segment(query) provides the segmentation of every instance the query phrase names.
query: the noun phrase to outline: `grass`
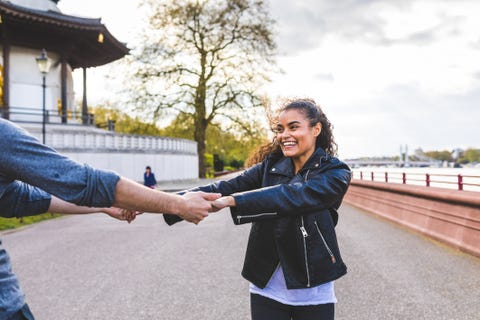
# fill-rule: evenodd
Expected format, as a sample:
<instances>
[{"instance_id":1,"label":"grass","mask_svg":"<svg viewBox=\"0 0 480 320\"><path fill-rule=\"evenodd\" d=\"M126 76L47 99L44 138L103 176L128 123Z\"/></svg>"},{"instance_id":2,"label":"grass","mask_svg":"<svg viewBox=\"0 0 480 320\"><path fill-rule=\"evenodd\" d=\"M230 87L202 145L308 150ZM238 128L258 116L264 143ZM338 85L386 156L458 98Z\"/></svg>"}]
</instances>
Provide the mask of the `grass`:
<instances>
[{"instance_id":1,"label":"grass","mask_svg":"<svg viewBox=\"0 0 480 320\"><path fill-rule=\"evenodd\" d=\"M0 231L3 230L13 229L24 226L32 224L37 222L54 218L62 216L63 215L59 214L44 213L44 214L19 218L1 218L0 216Z\"/></svg>"}]
</instances>

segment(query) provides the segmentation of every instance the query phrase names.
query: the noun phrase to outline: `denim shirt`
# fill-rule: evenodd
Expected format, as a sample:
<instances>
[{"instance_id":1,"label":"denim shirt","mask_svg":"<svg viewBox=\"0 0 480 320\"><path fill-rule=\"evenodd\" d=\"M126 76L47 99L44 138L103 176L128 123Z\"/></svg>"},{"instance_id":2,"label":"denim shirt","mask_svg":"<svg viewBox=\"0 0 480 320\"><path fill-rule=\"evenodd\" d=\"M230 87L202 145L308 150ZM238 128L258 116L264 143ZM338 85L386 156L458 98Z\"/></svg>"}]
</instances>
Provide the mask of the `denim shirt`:
<instances>
[{"instance_id":1,"label":"denim shirt","mask_svg":"<svg viewBox=\"0 0 480 320\"><path fill-rule=\"evenodd\" d=\"M69 202L84 206L95 207L110 207L114 201L116 185L120 178L116 173L92 168L85 164L81 164L61 155L51 148L41 144L38 140L16 125L4 119L0 119L0 216L10 218L41 214L48 210L52 195ZM25 303L23 294L19 286L18 279L12 271L9 257L0 240L0 319L5 319L20 309Z\"/></svg>"}]
</instances>

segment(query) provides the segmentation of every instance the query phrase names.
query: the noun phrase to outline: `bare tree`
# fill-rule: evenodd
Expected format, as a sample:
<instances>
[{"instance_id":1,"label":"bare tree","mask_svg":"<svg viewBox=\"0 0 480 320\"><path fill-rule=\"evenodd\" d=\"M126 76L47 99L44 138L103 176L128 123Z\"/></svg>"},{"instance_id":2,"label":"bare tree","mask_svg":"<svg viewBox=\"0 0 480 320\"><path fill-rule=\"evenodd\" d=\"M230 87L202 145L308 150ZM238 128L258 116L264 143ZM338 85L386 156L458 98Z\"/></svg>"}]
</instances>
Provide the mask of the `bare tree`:
<instances>
[{"instance_id":1,"label":"bare tree","mask_svg":"<svg viewBox=\"0 0 480 320\"><path fill-rule=\"evenodd\" d=\"M194 139L198 143L199 169L199 177L205 177L204 155L206 148L206 129L214 120L218 123L227 120L248 130L252 110L263 103L258 89L269 80L268 75L275 65L274 57L276 47L273 34L274 21L269 17L268 8L263 0L203 0L193 1L183 0L167 1L145 0L143 5L148 7L150 14L148 27L143 34L142 45L132 55L132 62L135 67L136 72L130 84L135 97L137 108L157 120L161 117L182 113L192 117L194 125Z\"/></svg>"}]
</instances>

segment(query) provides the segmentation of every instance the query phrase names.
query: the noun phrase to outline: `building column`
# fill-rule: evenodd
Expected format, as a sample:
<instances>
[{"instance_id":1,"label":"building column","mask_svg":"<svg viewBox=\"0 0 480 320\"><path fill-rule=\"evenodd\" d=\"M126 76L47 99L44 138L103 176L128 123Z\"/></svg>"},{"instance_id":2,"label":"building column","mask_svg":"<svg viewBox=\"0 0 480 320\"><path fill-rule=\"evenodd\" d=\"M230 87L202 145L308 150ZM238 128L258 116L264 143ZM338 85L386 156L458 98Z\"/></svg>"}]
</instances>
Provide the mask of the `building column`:
<instances>
[{"instance_id":1,"label":"building column","mask_svg":"<svg viewBox=\"0 0 480 320\"><path fill-rule=\"evenodd\" d=\"M3 73L3 93L2 110L4 118L9 119L10 114L10 99L9 95L10 73L10 44L8 38L6 21L3 21L2 32L2 37Z\"/></svg>"},{"instance_id":2,"label":"building column","mask_svg":"<svg viewBox=\"0 0 480 320\"><path fill-rule=\"evenodd\" d=\"M61 60L61 122L63 123L67 123L67 63L65 57L62 57Z\"/></svg>"},{"instance_id":3,"label":"building column","mask_svg":"<svg viewBox=\"0 0 480 320\"><path fill-rule=\"evenodd\" d=\"M82 110L82 123L85 124L89 124L89 119L87 101L87 94L86 77L87 77L86 73L86 69L87 68L83 67L83 91Z\"/></svg>"}]
</instances>

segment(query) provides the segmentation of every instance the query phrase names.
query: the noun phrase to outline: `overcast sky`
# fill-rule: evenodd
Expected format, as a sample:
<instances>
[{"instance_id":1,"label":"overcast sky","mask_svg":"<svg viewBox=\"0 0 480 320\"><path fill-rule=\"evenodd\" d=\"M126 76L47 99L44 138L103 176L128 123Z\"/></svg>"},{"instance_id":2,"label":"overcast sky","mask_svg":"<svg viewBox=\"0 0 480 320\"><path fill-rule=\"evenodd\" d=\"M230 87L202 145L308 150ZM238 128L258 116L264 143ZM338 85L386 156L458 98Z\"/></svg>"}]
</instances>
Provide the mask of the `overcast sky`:
<instances>
[{"instance_id":1,"label":"overcast sky","mask_svg":"<svg viewBox=\"0 0 480 320\"><path fill-rule=\"evenodd\" d=\"M284 73L275 77L273 82L266 89L273 98L280 96L306 96L314 98L322 107L334 125L334 132L342 158L369 156L398 155L400 146L408 145L410 152L419 147L426 151L473 147L480 148L480 18L480 1L446 0L270 0L271 15L277 22L279 57L278 62ZM137 7L138 0L109 1L87 0L61 0L58 7L65 13L90 17L100 17L111 33L121 41L129 43L134 42L140 23L145 17ZM103 84L105 70L112 73L111 66L89 70L89 102L98 102L114 89ZM77 80L76 90L81 95L81 82Z\"/></svg>"}]
</instances>

